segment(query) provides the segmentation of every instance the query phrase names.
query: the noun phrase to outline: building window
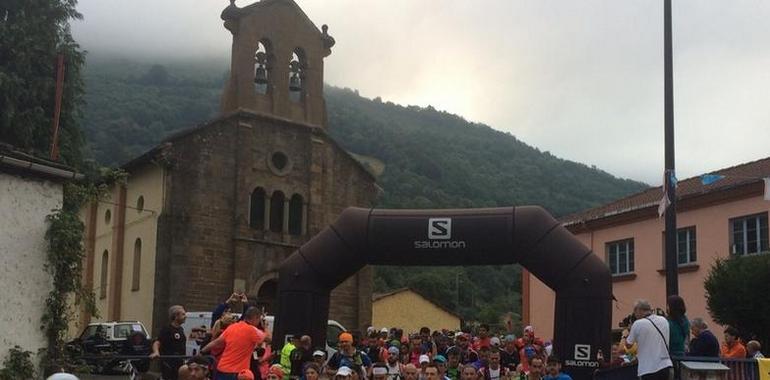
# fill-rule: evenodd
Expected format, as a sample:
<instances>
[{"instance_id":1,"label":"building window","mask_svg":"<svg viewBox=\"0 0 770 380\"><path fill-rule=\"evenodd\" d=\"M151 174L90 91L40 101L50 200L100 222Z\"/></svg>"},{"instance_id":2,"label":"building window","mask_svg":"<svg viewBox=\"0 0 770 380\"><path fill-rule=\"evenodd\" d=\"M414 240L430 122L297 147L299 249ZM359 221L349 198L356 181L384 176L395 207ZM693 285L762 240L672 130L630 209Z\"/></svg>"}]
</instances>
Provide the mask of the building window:
<instances>
[{"instance_id":1,"label":"building window","mask_svg":"<svg viewBox=\"0 0 770 380\"><path fill-rule=\"evenodd\" d=\"M144 209L144 197L140 195L137 200L136 205L136 209L138 213L141 213Z\"/></svg>"},{"instance_id":2,"label":"building window","mask_svg":"<svg viewBox=\"0 0 770 380\"><path fill-rule=\"evenodd\" d=\"M625 240L606 243L607 261L609 265L612 275L620 275L634 272L634 239L627 239Z\"/></svg>"},{"instance_id":3,"label":"building window","mask_svg":"<svg viewBox=\"0 0 770 380\"><path fill-rule=\"evenodd\" d=\"M275 152L271 157L271 162L274 168L275 167L278 171L282 171L286 169L288 162L288 157L282 152Z\"/></svg>"},{"instance_id":4,"label":"building window","mask_svg":"<svg viewBox=\"0 0 770 380\"><path fill-rule=\"evenodd\" d=\"M107 296L108 274L108 267L109 269L108 260L108 251L104 249L102 256L101 268L100 277L100 284L99 295L100 299L105 299Z\"/></svg>"},{"instance_id":5,"label":"building window","mask_svg":"<svg viewBox=\"0 0 770 380\"><path fill-rule=\"evenodd\" d=\"M132 278L132 282L131 291L138 291L140 288L141 261L142 242L140 238L137 238L134 245L133 266Z\"/></svg>"},{"instance_id":6,"label":"building window","mask_svg":"<svg viewBox=\"0 0 770 380\"><path fill-rule=\"evenodd\" d=\"M302 231L303 215L303 198L298 194L294 194L291 198L289 205L289 233L292 235L301 235Z\"/></svg>"},{"instance_id":7,"label":"building window","mask_svg":"<svg viewBox=\"0 0 770 380\"><path fill-rule=\"evenodd\" d=\"M730 220L731 236L731 253L735 255L742 255L762 253L768 251L768 213L752 215L736 218Z\"/></svg>"},{"instance_id":8,"label":"building window","mask_svg":"<svg viewBox=\"0 0 770 380\"><path fill-rule=\"evenodd\" d=\"M270 153L267 159L267 164L269 169L276 175L280 176L284 176L288 174L291 170L293 165L292 160L283 152L279 151L275 151Z\"/></svg>"},{"instance_id":9,"label":"building window","mask_svg":"<svg viewBox=\"0 0 770 380\"><path fill-rule=\"evenodd\" d=\"M249 226L254 229L260 230L264 229L265 219L264 221L265 213L265 198L266 194L264 189L260 187L256 187L252 192L250 198L250 209Z\"/></svg>"},{"instance_id":10,"label":"building window","mask_svg":"<svg viewBox=\"0 0 770 380\"><path fill-rule=\"evenodd\" d=\"M108 208L105 212L104 216L104 220L105 224L109 224L111 220L111 210L109 209Z\"/></svg>"},{"instance_id":11,"label":"building window","mask_svg":"<svg viewBox=\"0 0 770 380\"><path fill-rule=\"evenodd\" d=\"M696 246L696 232L695 227L689 227L685 228L677 229L677 256L678 266L694 263L697 261Z\"/></svg>"},{"instance_id":12,"label":"building window","mask_svg":"<svg viewBox=\"0 0 770 380\"><path fill-rule=\"evenodd\" d=\"M697 259L696 246L696 231L694 226L677 229L677 260L678 266L696 263ZM663 268L666 268L666 262L665 231L661 232L662 240L661 238L662 252L662 260Z\"/></svg>"},{"instance_id":13,"label":"building window","mask_svg":"<svg viewBox=\"0 0 770 380\"><path fill-rule=\"evenodd\" d=\"M270 217L269 226L271 231L276 232L283 232L284 209L284 205L285 195L279 191L275 191L272 195L270 203Z\"/></svg>"}]
</instances>

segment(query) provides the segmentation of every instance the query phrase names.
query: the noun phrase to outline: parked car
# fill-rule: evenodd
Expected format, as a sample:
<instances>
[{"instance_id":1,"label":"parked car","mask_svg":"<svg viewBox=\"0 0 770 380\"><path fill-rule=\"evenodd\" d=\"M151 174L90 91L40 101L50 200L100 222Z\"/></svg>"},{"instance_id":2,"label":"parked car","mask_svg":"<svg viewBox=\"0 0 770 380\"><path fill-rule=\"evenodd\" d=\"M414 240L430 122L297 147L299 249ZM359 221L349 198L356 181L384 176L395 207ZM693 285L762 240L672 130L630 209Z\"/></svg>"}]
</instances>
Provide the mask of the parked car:
<instances>
[{"instance_id":1,"label":"parked car","mask_svg":"<svg viewBox=\"0 0 770 380\"><path fill-rule=\"evenodd\" d=\"M95 373L110 373L114 372L123 373L130 367L127 362L108 358L121 352L129 336L138 332L148 338L148 333L141 321L113 321L111 322L98 322L90 323L79 336L67 344L68 349L83 357L85 363L93 368Z\"/></svg>"}]
</instances>

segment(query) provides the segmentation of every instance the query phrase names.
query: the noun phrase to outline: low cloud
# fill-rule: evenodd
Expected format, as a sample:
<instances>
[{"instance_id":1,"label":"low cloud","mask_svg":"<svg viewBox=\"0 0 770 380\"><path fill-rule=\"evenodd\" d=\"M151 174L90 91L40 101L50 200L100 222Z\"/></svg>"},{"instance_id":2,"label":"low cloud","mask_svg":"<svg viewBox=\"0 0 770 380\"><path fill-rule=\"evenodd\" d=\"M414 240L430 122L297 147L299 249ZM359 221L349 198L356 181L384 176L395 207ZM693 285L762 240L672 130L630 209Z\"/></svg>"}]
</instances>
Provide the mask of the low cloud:
<instances>
[{"instance_id":1,"label":"low cloud","mask_svg":"<svg viewBox=\"0 0 770 380\"><path fill-rule=\"evenodd\" d=\"M578 2L547 0L476 2L431 0L413 1L309 0L297 2L316 24L327 24L338 42L325 66L327 83L358 89L362 95L405 104L430 105L514 134L522 140L558 156L596 166L617 175L659 185L663 168L663 127L662 2L621 2L610 0L586 0ZM767 156L766 142L770 140L768 97L770 57L766 42L770 36L770 3L761 1L704 2L696 0L674 1L675 93L678 177L683 178ZM188 60L207 59L228 60L231 41L218 16L227 1L137 0L80 0L78 7L86 19L72 25L77 40L93 54L118 54L134 58Z\"/></svg>"}]
</instances>

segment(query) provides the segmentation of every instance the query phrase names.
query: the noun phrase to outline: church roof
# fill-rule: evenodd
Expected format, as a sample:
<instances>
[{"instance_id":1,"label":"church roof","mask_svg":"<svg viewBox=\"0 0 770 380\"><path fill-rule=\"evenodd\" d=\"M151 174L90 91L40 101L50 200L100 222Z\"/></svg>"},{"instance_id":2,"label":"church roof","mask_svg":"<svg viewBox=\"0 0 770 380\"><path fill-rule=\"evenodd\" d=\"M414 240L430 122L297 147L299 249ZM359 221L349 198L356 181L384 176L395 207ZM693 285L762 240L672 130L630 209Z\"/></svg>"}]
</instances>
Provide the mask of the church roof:
<instances>
[{"instance_id":1,"label":"church roof","mask_svg":"<svg viewBox=\"0 0 770 380\"><path fill-rule=\"evenodd\" d=\"M232 12L228 15L223 14L223 18L227 17L236 18L236 19L244 16L253 11L256 11L276 5L287 5L297 12L297 14L316 30L320 34L322 33L318 28L295 1L291 0L262 0L238 9L234 12Z\"/></svg>"},{"instance_id":2,"label":"church roof","mask_svg":"<svg viewBox=\"0 0 770 380\"><path fill-rule=\"evenodd\" d=\"M175 141L204 129L212 125L238 117L242 117L267 120L279 123L287 127L305 128L310 129L313 133L321 136L344 154L374 182L376 182L376 175L372 172L349 152L343 148L321 127L275 116L261 113L245 109L240 109L229 114L218 117L210 121L174 133L165 138L161 143L139 156L127 162L120 167L129 171L145 164L156 161L163 156L166 149L172 146Z\"/></svg>"}]
</instances>

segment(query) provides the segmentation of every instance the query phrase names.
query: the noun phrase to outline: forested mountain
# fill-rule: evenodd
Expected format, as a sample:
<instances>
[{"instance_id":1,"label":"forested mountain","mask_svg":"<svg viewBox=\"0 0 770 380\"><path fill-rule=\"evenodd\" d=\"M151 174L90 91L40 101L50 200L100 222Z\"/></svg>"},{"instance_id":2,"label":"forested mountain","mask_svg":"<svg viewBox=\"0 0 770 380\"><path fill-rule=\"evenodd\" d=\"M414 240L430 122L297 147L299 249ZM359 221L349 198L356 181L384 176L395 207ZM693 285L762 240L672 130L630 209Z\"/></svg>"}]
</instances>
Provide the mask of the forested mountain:
<instances>
[{"instance_id":1,"label":"forested mountain","mask_svg":"<svg viewBox=\"0 0 770 380\"><path fill-rule=\"evenodd\" d=\"M594 206L643 189L646 185L634 181L619 179L603 171L559 158L525 144L511 135L433 108L407 107L361 97L355 91L326 86L329 133L346 149L353 153L374 171L380 173L378 181L385 191L379 206L394 208L439 208L482 207L534 204L542 205L557 216ZM226 67L219 63L142 63L113 59L89 59L85 71L86 103L83 123L89 151L96 160L105 165L118 165L150 148L170 133L207 121L216 115ZM375 290L383 291L408 285L468 318L495 323L504 312L519 312L520 270L515 266L498 267L446 268L404 268L382 267L376 269Z\"/></svg>"}]
</instances>

